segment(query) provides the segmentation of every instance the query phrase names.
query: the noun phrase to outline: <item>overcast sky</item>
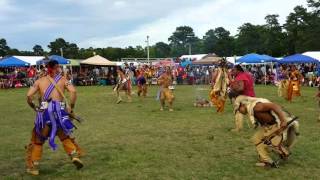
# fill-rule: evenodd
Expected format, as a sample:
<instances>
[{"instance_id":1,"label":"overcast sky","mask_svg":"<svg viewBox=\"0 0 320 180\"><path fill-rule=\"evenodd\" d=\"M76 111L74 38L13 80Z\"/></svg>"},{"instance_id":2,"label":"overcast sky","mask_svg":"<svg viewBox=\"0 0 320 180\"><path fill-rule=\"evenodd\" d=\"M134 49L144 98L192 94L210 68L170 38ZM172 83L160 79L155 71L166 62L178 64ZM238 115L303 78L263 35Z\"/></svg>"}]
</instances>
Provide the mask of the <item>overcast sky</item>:
<instances>
[{"instance_id":1,"label":"overcast sky","mask_svg":"<svg viewBox=\"0 0 320 180\"><path fill-rule=\"evenodd\" d=\"M41 44L45 49L49 42L59 37L63 37L67 41L77 43L79 47L105 47L109 46L118 47L122 47L140 45L145 46L146 35L149 35L151 44L161 41L167 42L168 37L170 36L177 26L184 25L191 26L195 31L197 36L202 37L207 30L222 26L231 31L232 34L236 34L238 27L244 23L249 22L255 24L264 24L264 17L268 14L279 14L281 23L285 21L286 16L291 12L296 5L306 5L306 0L0 0L0 38L7 38L8 45L13 48L18 48L22 50L31 50L35 44Z\"/></svg>"}]
</instances>

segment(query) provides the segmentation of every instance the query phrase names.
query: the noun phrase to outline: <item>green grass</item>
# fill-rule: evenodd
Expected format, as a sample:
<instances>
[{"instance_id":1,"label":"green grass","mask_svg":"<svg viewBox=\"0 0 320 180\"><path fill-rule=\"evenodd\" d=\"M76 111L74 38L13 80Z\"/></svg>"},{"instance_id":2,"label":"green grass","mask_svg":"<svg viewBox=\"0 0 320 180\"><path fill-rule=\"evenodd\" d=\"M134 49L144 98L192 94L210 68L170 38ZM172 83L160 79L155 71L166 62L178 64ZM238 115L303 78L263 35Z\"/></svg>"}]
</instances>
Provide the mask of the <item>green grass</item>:
<instances>
[{"instance_id":1,"label":"green grass","mask_svg":"<svg viewBox=\"0 0 320 180\"><path fill-rule=\"evenodd\" d=\"M33 125L34 114L25 102L25 96L27 89L9 90L0 90L0 144L0 179L154 179L320 179L320 142L319 138L320 126L316 119L319 112L314 97L316 88L303 88L303 97L297 99L291 104L276 96L277 92L276 87L256 86L258 96L267 98L284 106L291 112L300 117L301 135L292 155L287 163L281 165L281 169L262 169L254 166L257 156L254 147L249 140L255 131L246 127L245 131L237 134L228 131L234 126L233 121L232 107L228 102L225 114L219 115L211 108L194 108L193 103L197 95L207 97L208 87L202 90L193 86L178 86L175 91L176 99L174 104L175 112L159 112L159 102L155 101L156 87L151 88L149 95L146 99L138 99L135 94L132 103L115 104L116 99L112 92L111 87L78 87L79 98L76 111L87 120L75 133L79 143L88 154L83 159L85 166L82 170L76 171L59 143L59 148L55 153L45 145L43 158L41 162L40 177L32 177L25 174L24 159L24 146L28 143Z\"/></svg>"}]
</instances>

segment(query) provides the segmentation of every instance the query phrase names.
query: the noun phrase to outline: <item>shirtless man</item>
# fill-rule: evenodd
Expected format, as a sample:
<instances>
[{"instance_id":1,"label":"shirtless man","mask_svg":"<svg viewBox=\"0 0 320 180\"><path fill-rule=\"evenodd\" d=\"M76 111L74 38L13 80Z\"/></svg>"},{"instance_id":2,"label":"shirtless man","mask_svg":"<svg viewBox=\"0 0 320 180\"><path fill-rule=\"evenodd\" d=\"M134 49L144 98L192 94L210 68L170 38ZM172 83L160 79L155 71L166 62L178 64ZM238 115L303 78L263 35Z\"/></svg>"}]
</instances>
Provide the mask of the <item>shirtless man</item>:
<instances>
[{"instance_id":1,"label":"shirtless man","mask_svg":"<svg viewBox=\"0 0 320 180\"><path fill-rule=\"evenodd\" d=\"M143 97L146 97L147 93L147 82L145 77L145 73L144 69L141 69L137 70L137 85L138 89L137 93L140 98L141 94Z\"/></svg>"},{"instance_id":2,"label":"shirtless man","mask_svg":"<svg viewBox=\"0 0 320 180\"><path fill-rule=\"evenodd\" d=\"M74 140L75 139L70 137L74 126L72 122L69 118L69 114L73 113L73 109L75 106L77 96L76 95L76 90L73 85L68 82L68 80L60 75L60 68L57 61L49 61L47 66L49 74L37 80L27 93L27 102L32 109L36 112L35 127L33 128L31 141L26 148L26 159L27 173L34 175L38 175L39 173L38 167L42 154L43 145L49 137L49 144L52 149L56 150L57 146L55 143L55 136L58 136L63 145L65 151L70 157L73 164L79 169L83 167L83 164L80 159L81 154L81 150ZM41 98L40 106L38 108L33 102L33 96L39 94ZM66 100L63 94L66 89L70 94L70 105L66 103Z\"/></svg>"},{"instance_id":3,"label":"shirtless man","mask_svg":"<svg viewBox=\"0 0 320 180\"><path fill-rule=\"evenodd\" d=\"M118 83L115 88L114 90L117 92L117 99L118 97L117 104L118 104L122 102L122 99L120 93L122 90L125 91L128 99L128 102L130 102L132 101L131 92L131 81L130 81L128 76L126 76L122 69L119 66L117 69L118 79Z\"/></svg>"},{"instance_id":4,"label":"shirtless man","mask_svg":"<svg viewBox=\"0 0 320 180\"><path fill-rule=\"evenodd\" d=\"M168 87L172 85L172 77L170 68L167 68L165 73L162 74L158 79L158 83L160 86L161 87L160 92L160 100L161 106L160 110L162 111L164 110L165 102L166 100L168 103L169 107L169 111L173 111L173 104L174 96L172 90Z\"/></svg>"},{"instance_id":5,"label":"shirtless man","mask_svg":"<svg viewBox=\"0 0 320 180\"><path fill-rule=\"evenodd\" d=\"M299 134L298 129L299 125L296 117L290 114L277 104L273 103L266 99L246 96L238 96L235 101L234 105L234 109L235 113L238 112L249 115L252 124L253 124L257 127L257 131L253 137L252 140L256 147L257 152L259 156L259 162L255 165L261 167L269 166L273 167L277 167L277 163L270 158L268 150L270 146L282 159L286 160L290 154L289 151L293 146L297 135Z\"/></svg>"}]
</instances>

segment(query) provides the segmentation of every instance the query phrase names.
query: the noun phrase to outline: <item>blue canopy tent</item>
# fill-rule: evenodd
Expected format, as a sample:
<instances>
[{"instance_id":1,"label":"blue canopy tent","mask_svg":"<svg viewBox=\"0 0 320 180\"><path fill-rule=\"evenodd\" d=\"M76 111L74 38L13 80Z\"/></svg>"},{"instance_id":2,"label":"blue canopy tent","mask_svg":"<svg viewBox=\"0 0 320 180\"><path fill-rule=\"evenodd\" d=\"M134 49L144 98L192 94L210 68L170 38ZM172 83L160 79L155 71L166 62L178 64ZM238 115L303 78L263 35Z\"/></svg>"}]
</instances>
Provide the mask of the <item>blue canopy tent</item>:
<instances>
[{"instance_id":1,"label":"blue canopy tent","mask_svg":"<svg viewBox=\"0 0 320 180\"><path fill-rule=\"evenodd\" d=\"M267 55L263 55L252 53L253 54L248 54L242 57L237 60L236 61L237 64L243 64L241 63L250 64L264 64L271 63L271 67L273 70L273 66L272 63L276 63L279 61L275 58ZM265 71L265 73L265 78L267 75ZM266 80L265 83L266 85Z\"/></svg>"},{"instance_id":2,"label":"blue canopy tent","mask_svg":"<svg viewBox=\"0 0 320 180\"><path fill-rule=\"evenodd\" d=\"M305 55L300 54L296 54L294 55L288 56L280 60L279 63L284 64L288 64L292 63L290 64L297 63L314 63L318 64L319 62L319 60L313 58Z\"/></svg>"},{"instance_id":3,"label":"blue canopy tent","mask_svg":"<svg viewBox=\"0 0 320 180\"><path fill-rule=\"evenodd\" d=\"M13 57L7 57L9 58L5 58L0 61L0 67L23 67L30 66L30 64L17 58Z\"/></svg>"},{"instance_id":4,"label":"blue canopy tent","mask_svg":"<svg viewBox=\"0 0 320 180\"><path fill-rule=\"evenodd\" d=\"M192 65L192 61L191 61L187 59L183 59L180 64L182 67L185 67L189 65Z\"/></svg>"},{"instance_id":5,"label":"blue canopy tent","mask_svg":"<svg viewBox=\"0 0 320 180\"><path fill-rule=\"evenodd\" d=\"M253 54L248 54L238 59L236 62L238 64L246 63L247 64L260 64L278 62L278 60L270 56L266 55L262 55L251 53Z\"/></svg>"},{"instance_id":6,"label":"blue canopy tent","mask_svg":"<svg viewBox=\"0 0 320 180\"><path fill-rule=\"evenodd\" d=\"M42 59L44 60L37 61L37 65L45 64L49 61L51 60L55 60L59 62L58 63L63 65L70 64L70 60L67 59L61 56L56 55L52 55L51 57L50 55L48 59Z\"/></svg>"}]
</instances>

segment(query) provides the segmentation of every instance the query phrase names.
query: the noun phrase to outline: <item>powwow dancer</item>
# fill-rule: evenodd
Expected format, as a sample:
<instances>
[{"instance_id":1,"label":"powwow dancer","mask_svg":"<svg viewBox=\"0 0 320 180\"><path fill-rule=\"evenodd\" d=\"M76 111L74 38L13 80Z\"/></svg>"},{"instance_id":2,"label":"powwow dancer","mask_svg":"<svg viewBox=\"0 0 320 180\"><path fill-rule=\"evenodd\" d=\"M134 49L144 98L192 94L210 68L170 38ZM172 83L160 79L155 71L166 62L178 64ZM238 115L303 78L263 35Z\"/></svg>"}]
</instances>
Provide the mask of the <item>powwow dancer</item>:
<instances>
[{"instance_id":1,"label":"powwow dancer","mask_svg":"<svg viewBox=\"0 0 320 180\"><path fill-rule=\"evenodd\" d=\"M114 88L114 92L115 90L117 94L117 104L121 103L122 101L122 99L120 93L124 90L127 96L128 100L128 102L131 102L132 98L131 97L131 83L128 79L128 77L124 74L123 70L119 67L117 67L118 81L118 82Z\"/></svg>"},{"instance_id":2,"label":"powwow dancer","mask_svg":"<svg viewBox=\"0 0 320 180\"><path fill-rule=\"evenodd\" d=\"M75 127L69 117L73 114L73 108L75 107L76 99L76 91L73 85L68 82L65 78L60 75L59 70L60 68L57 61L50 61L48 64L48 75L45 76L37 80L27 93L27 101L30 107L37 113L35 121L35 126L32 132L31 142L26 148L26 159L27 173L34 175L39 175L38 165L42 155L42 150L45 140L49 138L49 144L52 149L56 150L57 146L55 143L55 136L58 136L63 145L65 151L70 157L73 164L79 169L83 167L83 163L80 159L82 152L78 145L75 142L74 138L70 138L73 128ZM41 97L41 103L39 108L33 102L33 96L37 93L39 93ZM70 105L67 104L63 93L66 89L70 94Z\"/></svg>"},{"instance_id":3,"label":"powwow dancer","mask_svg":"<svg viewBox=\"0 0 320 180\"><path fill-rule=\"evenodd\" d=\"M259 162L255 164L258 166L265 167L265 166L278 167L277 162L273 161L269 154L269 147L277 153L282 159L286 160L290 156L290 151L295 143L296 137L299 133L299 124L296 117L292 115L288 112L278 105L273 103L266 99L250 97L241 95L236 98L234 105L234 113L239 112L243 114L248 114L250 118L251 123L257 127L257 131L253 137L252 140L256 147L257 152L259 156Z\"/></svg>"},{"instance_id":4,"label":"powwow dancer","mask_svg":"<svg viewBox=\"0 0 320 180\"><path fill-rule=\"evenodd\" d=\"M228 72L226 65L227 66L225 59L221 60L219 66L215 71L213 74L212 79L213 87L209 95L212 102L215 106L217 110L218 113L220 113L224 112L225 103L227 96L227 91L229 83Z\"/></svg>"},{"instance_id":5,"label":"powwow dancer","mask_svg":"<svg viewBox=\"0 0 320 180\"><path fill-rule=\"evenodd\" d=\"M289 77L289 82L287 94L287 100L290 102L292 102L293 97L296 96L301 96L300 87L300 81L302 76L300 72L297 70L296 66L292 65L290 70Z\"/></svg>"},{"instance_id":6,"label":"powwow dancer","mask_svg":"<svg viewBox=\"0 0 320 180\"><path fill-rule=\"evenodd\" d=\"M287 100L288 94L288 87L289 83L288 78L288 73L287 69L284 66L280 66L278 78L279 82L278 91L278 96L281 97L286 98Z\"/></svg>"},{"instance_id":7,"label":"powwow dancer","mask_svg":"<svg viewBox=\"0 0 320 180\"><path fill-rule=\"evenodd\" d=\"M161 106L160 110L163 111L164 109L165 101L167 101L169 106L169 111L173 111L173 104L174 98L175 98L171 89L168 87L172 85L173 78L172 77L170 68L168 67L164 73L158 78L158 83L160 86L160 100Z\"/></svg>"},{"instance_id":8,"label":"powwow dancer","mask_svg":"<svg viewBox=\"0 0 320 180\"><path fill-rule=\"evenodd\" d=\"M240 65L236 65L232 70L232 74L234 75L235 79L231 81L231 90L230 94L233 94L234 98L235 97L239 95L244 95L252 97L255 97L254 85L254 81L251 74L247 72L246 73ZM235 128L230 131L237 132L238 132L242 130L243 128L243 121L244 115L238 112L235 115ZM228 79L232 79L231 77Z\"/></svg>"},{"instance_id":9,"label":"powwow dancer","mask_svg":"<svg viewBox=\"0 0 320 180\"><path fill-rule=\"evenodd\" d=\"M138 92L137 93L139 97L140 95L141 97L141 92L143 97L146 97L147 93L147 82L145 76L145 72L141 69L139 70L137 70L137 76L138 74L137 81Z\"/></svg>"}]
</instances>

